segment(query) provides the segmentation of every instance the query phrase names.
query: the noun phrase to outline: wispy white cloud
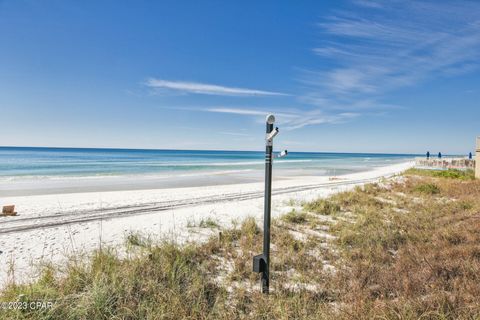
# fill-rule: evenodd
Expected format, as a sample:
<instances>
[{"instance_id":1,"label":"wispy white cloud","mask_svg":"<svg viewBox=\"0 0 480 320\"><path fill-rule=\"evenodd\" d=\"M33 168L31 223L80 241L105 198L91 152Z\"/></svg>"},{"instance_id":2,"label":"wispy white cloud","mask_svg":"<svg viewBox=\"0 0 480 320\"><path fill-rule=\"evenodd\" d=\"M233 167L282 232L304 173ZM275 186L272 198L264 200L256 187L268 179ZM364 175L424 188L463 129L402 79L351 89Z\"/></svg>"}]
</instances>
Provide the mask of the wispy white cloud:
<instances>
[{"instance_id":1,"label":"wispy white cloud","mask_svg":"<svg viewBox=\"0 0 480 320\"><path fill-rule=\"evenodd\" d=\"M364 115L381 115L403 107L385 102L386 92L407 86L411 86L432 78L457 76L477 69L480 65L480 2L457 1L453 2L394 0L389 1L369 0L351 0L355 8L350 11L338 11L326 17L318 24L323 39L313 51L324 63L321 70L302 70L303 93L290 100L299 107L287 109L283 107L266 107L262 108L225 106L184 108L174 108L192 111L229 114L239 116L250 117L260 122L269 113L274 113L282 129L293 130L315 125L343 123ZM204 83L149 78L144 85L158 91L170 91L208 95L258 97L291 96L285 93ZM227 135L243 135L242 133L222 132Z\"/></svg>"},{"instance_id":2,"label":"wispy white cloud","mask_svg":"<svg viewBox=\"0 0 480 320\"><path fill-rule=\"evenodd\" d=\"M233 136L247 137L251 135L248 134L239 132L231 132L221 131L223 132L218 132L219 134Z\"/></svg>"},{"instance_id":3,"label":"wispy white cloud","mask_svg":"<svg viewBox=\"0 0 480 320\"><path fill-rule=\"evenodd\" d=\"M479 67L480 61L480 2L457 1L448 3L435 1L389 1L358 0L353 2L364 7L361 17L353 12L339 12L326 18L319 25L326 39L322 45L312 50L318 55L334 62L335 67L316 72L306 73L306 82L325 94L320 95L336 101L338 96L360 99L378 97L390 90L413 85L430 78L453 76L472 71Z\"/></svg>"},{"instance_id":4,"label":"wispy white cloud","mask_svg":"<svg viewBox=\"0 0 480 320\"><path fill-rule=\"evenodd\" d=\"M236 108L220 107L215 107L211 108L201 109L201 111L211 112L218 113L225 113L241 115L266 115L266 112L262 111L255 110L249 109Z\"/></svg>"},{"instance_id":5,"label":"wispy white cloud","mask_svg":"<svg viewBox=\"0 0 480 320\"><path fill-rule=\"evenodd\" d=\"M353 2L358 5L361 6L372 8L381 8L383 7L383 3L378 1L362 0L354 0Z\"/></svg>"},{"instance_id":6,"label":"wispy white cloud","mask_svg":"<svg viewBox=\"0 0 480 320\"><path fill-rule=\"evenodd\" d=\"M283 109L281 108L270 108L271 111L265 110L266 111L256 109L242 108L220 107L214 107L210 108L200 109L202 111L217 113L226 113L240 115L245 115L260 116L264 117L270 113L274 113L278 116L285 118L295 117L295 115L289 113L281 112L273 112L276 110Z\"/></svg>"},{"instance_id":7,"label":"wispy white cloud","mask_svg":"<svg viewBox=\"0 0 480 320\"><path fill-rule=\"evenodd\" d=\"M329 95L321 91L312 91L298 98L299 101L318 108L322 110L337 110L345 112L351 111L364 113L368 111L374 111L378 112L381 110L385 111L404 108L402 106L393 104L385 103L378 100L379 98L375 96L372 97L368 96L350 95L348 94L336 96Z\"/></svg>"},{"instance_id":8,"label":"wispy white cloud","mask_svg":"<svg viewBox=\"0 0 480 320\"><path fill-rule=\"evenodd\" d=\"M253 116L259 121L264 121L266 115L270 113L275 114L278 124L281 125L283 130L293 130L302 128L308 126L323 124L335 124L342 123L359 116L359 113L347 112L326 113L318 109L306 110L298 109L294 109L286 113L282 108L269 108L270 111L264 111L257 109L232 108L226 107L214 107L212 108L201 108L189 109L191 110L203 112L222 113L228 113L243 116ZM277 112L278 109L283 111Z\"/></svg>"},{"instance_id":9,"label":"wispy white cloud","mask_svg":"<svg viewBox=\"0 0 480 320\"><path fill-rule=\"evenodd\" d=\"M189 93L209 95L234 96L285 96L288 94L270 91L233 87L229 87L218 85L194 82L178 81L173 81L160 79L150 78L145 83L146 86L155 89L173 90L185 93Z\"/></svg>"},{"instance_id":10,"label":"wispy white cloud","mask_svg":"<svg viewBox=\"0 0 480 320\"><path fill-rule=\"evenodd\" d=\"M344 123L361 115L358 113L349 112L335 113L331 113L327 114L318 110L313 110L315 111L306 112L284 122L284 130L294 130L302 128L308 126L324 124L335 124Z\"/></svg>"},{"instance_id":11,"label":"wispy white cloud","mask_svg":"<svg viewBox=\"0 0 480 320\"><path fill-rule=\"evenodd\" d=\"M453 4L435 1L403 1L352 0L355 9L348 11L338 11L324 18L318 25L322 35L322 43L312 51L325 62L321 70L303 70L302 82L306 88L304 94L297 98L299 102L317 110L304 112L301 116L289 121L289 128L294 129L306 126L327 123L341 123L363 115L382 114L403 107L384 102L388 92L402 87L415 85L432 78L457 76L477 69L480 65L480 2L457 1Z\"/></svg>"}]
</instances>

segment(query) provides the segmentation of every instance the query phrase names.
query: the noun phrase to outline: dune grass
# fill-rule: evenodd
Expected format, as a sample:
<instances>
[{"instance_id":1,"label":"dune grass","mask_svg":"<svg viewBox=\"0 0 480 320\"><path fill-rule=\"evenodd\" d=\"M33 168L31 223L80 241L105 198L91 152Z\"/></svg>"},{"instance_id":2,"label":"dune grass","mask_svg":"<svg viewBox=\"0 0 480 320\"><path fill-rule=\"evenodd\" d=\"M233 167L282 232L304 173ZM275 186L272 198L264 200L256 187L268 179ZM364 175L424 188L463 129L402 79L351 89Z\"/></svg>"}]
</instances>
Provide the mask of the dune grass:
<instances>
[{"instance_id":1,"label":"dune grass","mask_svg":"<svg viewBox=\"0 0 480 320\"><path fill-rule=\"evenodd\" d=\"M304 208L309 211L319 214L328 215L333 215L338 212L340 211L340 207L338 203L333 199L317 199L317 200L304 204Z\"/></svg>"},{"instance_id":2,"label":"dune grass","mask_svg":"<svg viewBox=\"0 0 480 320\"><path fill-rule=\"evenodd\" d=\"M281 217L282 220L288 223L298 224L305 223L307 220L307 213L304 211L298 211L294 209Z\"/></svg>"},{"instance_id":3,"label":"dune grass","mask_svg":"<svg viewBox=\"0 0 480 320\"><path fill-rule=\"evenodd\" d=\"M474 170L469 169L467 170L448 169L446 170L429 170L417 169L413 168L406 171L405 175L413 175L422 176L446 178L458 179L465 180L471 180L475 179Z\"/></svg>"},{"instance_id":4,"label":"dune grass","mask_svg":"<svg viewBox=\"0 0 480 320\"><path fill-rule=\"evenodd\" d=\"M432 183L424 183L417 185L414 189L415 191L429 195L432 195L440 193L440 189L436 184Z\"/></svg>"},{"instance_id":5,"label":"dune grass","mask_svg":"<svg viewBox=\"0 0 480 320\"><path fill-rule=\"evenodd\" d=\"M209 217L205 218L203 218L198 221L198 222L191 220L187 222L187 227L190 228L197 228L216 229L220 227L220 226L218 222L215 218Z\"/></svg>"},{"instance_id":6,"label":"dune grass","mask_svg":"<svg viewBox=\"0 0 480 320\"><path fill-rule=\"evenodd\" d=\"M120 258L115 249L102 249L83 261L71 260L61 273L56 266L46 267L38 281L23 285L12 283L1 292L0 301L54 301L54 308L39 310L0 310L2 319L376 319L480 319L480 181L446 176L434 176L410 171L403 176L378 184L372 184L306 204L302 211L293 211L272 222L272 274L270 295L259 294L259 276L252 272L252 257L261 252L262 233L254 219L250 218L202 243L179 244L168 241L152 244L139 234L127 235L127 243L131 249L127 258Z\"/></svg>"}]
</instances>

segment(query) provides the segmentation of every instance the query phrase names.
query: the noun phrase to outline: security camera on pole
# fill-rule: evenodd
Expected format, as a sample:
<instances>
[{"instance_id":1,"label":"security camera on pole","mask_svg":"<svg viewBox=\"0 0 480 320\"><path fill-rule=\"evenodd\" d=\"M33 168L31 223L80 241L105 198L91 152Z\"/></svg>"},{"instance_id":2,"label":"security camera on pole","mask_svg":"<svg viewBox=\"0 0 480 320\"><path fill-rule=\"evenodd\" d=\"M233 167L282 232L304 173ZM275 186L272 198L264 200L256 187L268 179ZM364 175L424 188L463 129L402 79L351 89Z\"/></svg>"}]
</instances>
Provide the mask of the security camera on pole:
<instances>
[{"instance_id":1,"label":"security camera on pole","mask_svg":"<svg viewBox=\"0 0 480 320\"><path fill-rule=\"evenodd\" d=\"M261 283L262 293L269 293L269 282L270 278L269 276L270 248L270 232L271 210L271 193L272 171L272 163L273 139L279 132L278 128L273 127L276 118L271 114L266 117L266 141L265 164L265 190L264 205L263 252L262 254L254 256L253 263L253 271L261 274ZM280 152L279 157L283 157L288 154L287 150Z\"/></svg>"}]
</instances>

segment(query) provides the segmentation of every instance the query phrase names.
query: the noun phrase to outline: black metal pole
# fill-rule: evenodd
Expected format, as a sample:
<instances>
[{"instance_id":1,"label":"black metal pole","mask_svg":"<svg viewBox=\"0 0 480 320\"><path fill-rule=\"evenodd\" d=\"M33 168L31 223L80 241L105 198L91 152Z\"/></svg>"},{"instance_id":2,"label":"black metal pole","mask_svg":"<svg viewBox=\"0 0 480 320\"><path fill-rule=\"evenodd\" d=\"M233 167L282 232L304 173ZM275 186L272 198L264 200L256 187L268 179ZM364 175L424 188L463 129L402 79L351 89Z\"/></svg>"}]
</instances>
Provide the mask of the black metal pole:
<instances>
[{"instance_id":1,"label":"black metal pole","mask_svg":"<svg viewBox=\"0 0 480 320\"><path fill-rule=\"evenodd\" d=\"M269 282L270 278L269 272L270 250L270 236L271 214L271 194L272 172L272 161L273 139L278 133L278 128L274 128L275 117L272 115L268 115L266 121L266 134L265 169L265 183L264 206L263 250L263 253L253 257L253 271L261 274L261 287L262 293L268 294L269 290ZM284 155L288 154L285 150Z\"/></svg>"},{"instance_id":2,"label":"black metal pole","mask_svg":"<svg viewBox=\"0 0 480 320\"><path fill-rule=\"evenodd\" d=\"M272 172L272 161L273 139L266 139L265 164L265 184L264 207L264 230L263 249L264 263L265 263L261 278L262 288L262 293L269 293L269 271L270 249L270 236L271 214L271 194ZM266 122L266 134L269 135L273 130L273 123Z\"/></svg>"}]
</instances>

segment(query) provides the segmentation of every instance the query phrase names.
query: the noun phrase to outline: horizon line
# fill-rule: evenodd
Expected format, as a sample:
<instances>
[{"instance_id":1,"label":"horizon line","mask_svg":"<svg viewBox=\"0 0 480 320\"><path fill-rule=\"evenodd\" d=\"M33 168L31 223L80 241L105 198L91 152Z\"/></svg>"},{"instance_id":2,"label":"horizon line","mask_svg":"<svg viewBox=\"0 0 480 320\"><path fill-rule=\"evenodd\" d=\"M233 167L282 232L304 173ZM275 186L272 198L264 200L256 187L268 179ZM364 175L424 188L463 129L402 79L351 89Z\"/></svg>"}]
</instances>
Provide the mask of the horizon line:
<instances>
[{"instance_id":1,"label":"horizon line","mask_svg":"<svg viewBox=\"0 0 480 320\"><path fill-rule=\"evenodd\" d=\"M132 148L124 147L120 148L114 147L76 147L54 146L12 146L0 145L0 149L3 148L17 148L19 149L23 148L38 149L72 149L95 150L121 150L144 151L195 151L230 152L264 152L264 150L250 150L228 149L183 149L161 148ZM361 152L327 151L289 151L289 153L313 153L336 154L361 154L384 155L400 155L417 156L424 155L424 153L403 153L381 152ZM451 154L442 152L442 155L462 155L460 154Z\"/></svg>"}]
</instances>

